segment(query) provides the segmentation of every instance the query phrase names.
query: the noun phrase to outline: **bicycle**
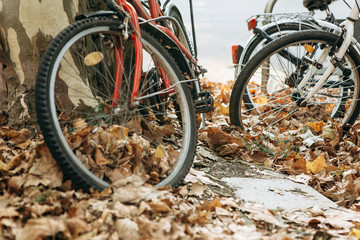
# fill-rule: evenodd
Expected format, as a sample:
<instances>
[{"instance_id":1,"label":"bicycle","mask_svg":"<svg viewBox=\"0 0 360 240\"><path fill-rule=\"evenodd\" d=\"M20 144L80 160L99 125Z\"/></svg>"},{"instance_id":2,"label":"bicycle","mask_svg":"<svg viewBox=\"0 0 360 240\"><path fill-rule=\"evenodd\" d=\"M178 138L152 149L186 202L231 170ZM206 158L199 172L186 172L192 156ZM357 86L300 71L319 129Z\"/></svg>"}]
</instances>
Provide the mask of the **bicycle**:
<instances>
[{"instance_id":1,"label":"bicycle","mask_svg":"<svg viewBox=\"0 0 360 240\"><path fill-rule=\"evenodd\" d=\"M232 53L233 63L235 67L235 79L242 68L256 52L263 48L263 46L275 39L289 33L305 30L320 30L322 29L333 32L340 32L341 30L338 23L331 11L328 8L328 4L322 4L322 1L319 2L315 1L308 1L304 4L308 7L309 12L293 13L281 13L273 14L272 12L277 0L269 0L265 8L264 14L259 14L250 17L247 21L249 31L253 31L253 35L248 40L244 46L238 45L232 45ZM326 18L323 20L314 18L314 11L316 4L319 4L319 10L326 12ZM359 43L354 39L354 44L356 44L360 47Z\"/></svg>"},{"instance_id":2,"label":"bicycle","mask_svg":"<svg viewBox=\"0 0 360 240\"><path fill-rule=\"evenodd\" d=\"M323 124L338 124L346 131L354 123L360 113L359 95L360 73L358 67L360 63L359 51L353 43L354 23L359 14L359 1L357 0L348 17L341 25L342 31L337 34L321 30L309 30L286 35L269 43L250 60L239 74L231 94L230 105L230 120L232 124L237 125L255 134L263 133L272 139L276 139L284 135L291 135L291 130L300 130L305 129L308 122L323 122Z\"/></svg>"},{"instance_id":3,"label":"bicycle","mask_svg":"<svg viewBox=\"0 0 360 240\"><path fill-rule=\"evenodd\" d=\"M212 99L208 92L201 92L198 76L204 71L197 63L196 57L192 55L189 40L186 36L179 11L171 16L165 16L158 0L143 1L135 0L130 3L125 0L105 0L110 10L88 13L78 16L74 22L55 37L44 54L39 67L36 85L36 107L40 128L52 155L62 169L64 175L86 191L93 189L100 191L114 183L136 175L159 187L167 185L175 187L179 185L188 172L192 164L196 147L197 137L196 113L209 111L212 106Z\"/></svg>"}]
</instances>

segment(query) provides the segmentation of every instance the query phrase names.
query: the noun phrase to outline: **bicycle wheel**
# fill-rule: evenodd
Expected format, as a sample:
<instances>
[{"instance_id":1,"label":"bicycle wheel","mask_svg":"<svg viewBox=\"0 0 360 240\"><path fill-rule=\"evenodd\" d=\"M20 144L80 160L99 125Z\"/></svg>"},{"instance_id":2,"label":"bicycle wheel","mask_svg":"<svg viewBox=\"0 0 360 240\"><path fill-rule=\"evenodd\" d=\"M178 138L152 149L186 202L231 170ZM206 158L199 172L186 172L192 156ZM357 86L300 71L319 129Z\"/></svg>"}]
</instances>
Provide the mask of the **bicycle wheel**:
<instances>
[{"instance_id":1,"label":"bicycle wheel","mask_svg":"<svg viewBox=\"0 0 360 240\"><path fill-rule=\"evenodd\" d=\"M354 123L359 113L359 70L360 58L356 50L350 46L342 61L343 66L351 69L350 77L344 77L339 69L335 70L319 91L308 101L306 107L301 104L303 100L315 85L331 63L327 53L334 44L338 36L324 31L304 31L287 35L268 44L250 60L238 77L231 94L230 105L230 123L251 131L278 134L282 131L302 128L308 122L323 121L327 123L331 121L339 121L342 126ZM299 92L297 86L308 73L311 79ZM319 63L320 69L310 65L310 62ZM261 85L262 78L268 79L266 85ZM318 58L324 53L326 57L324 61ZM251 99L250 103L244 99Z\"/></svg>"},{"instance_id":2,"label":"bicycle wheel","mask_svg":"<svg viewBox=\"0 0 360 240\"><path fill-rule=\"evenodd\" d=\"M50 45L44 55L39 68L36 86L36 107L40 126L49 149L67 177L71 179L80 187L86 190L90 188L101 190L107 187L112 183L139 173L147 177L149 182L158 186L171 185L178 186L192 165L197 139L196 119L190 94L186 83L181 83L182 75L174 61L163 46L149 33L142 31L143 53L142 74L139 95L135 104L130 108L130 102L135 61L133 40L124 38L122 31L124 27L122 20L106 17L96 17L75 22L59 34ZM117 73L121 80L120 86L115 81ZM167 79L172 86L164 86ZM116 101L115 92L119 93L119 97Z\"/></svg>"}]
</instances>

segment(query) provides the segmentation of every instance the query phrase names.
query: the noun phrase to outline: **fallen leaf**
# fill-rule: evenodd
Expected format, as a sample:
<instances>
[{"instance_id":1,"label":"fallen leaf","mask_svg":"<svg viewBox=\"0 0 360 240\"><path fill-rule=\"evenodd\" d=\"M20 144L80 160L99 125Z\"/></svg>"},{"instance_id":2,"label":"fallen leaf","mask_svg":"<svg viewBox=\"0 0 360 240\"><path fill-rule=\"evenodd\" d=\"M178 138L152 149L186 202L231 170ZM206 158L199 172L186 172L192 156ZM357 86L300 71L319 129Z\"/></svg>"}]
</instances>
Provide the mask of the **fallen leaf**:
<instances>
[{"instance_id":1,"label":"fallen leaf","mask_svg":"<svg viewBox=\"0 0 360 240\"><path fill-rule=\"evenodd\" d=\"M76 128L80 129L84 128L88 126L87 122L83 119L77 119L73 122L73 126Z\"/></svg>"},{"instance_id":2,"label":"fallen leaf","mask_svg":"<svg viewBox=\"0 0 360 240\"><path fill-rule=\"evenodd\" d=\"M319 155L313 162L307 161L306 164L306 168L308 173L318 174L319 173L325 168L325 162L326 164L325 157L323 155Z\"/></svg>"},{"instance_id":3,"label":"fallen leaf","mask_svg":"<svg viewBox=\"0 0 360 240\"><path fill-rule=\"evenodd\" d=\"M98 147L96 147L95 154L95 160L97 165L102 166L110 163L110 161L104 157L104 156L100 148Z\"/></svg>"},{"instance_id":4,"label":"fallen leaf","mask_svg":"<svg viewBox=\"0 0 360 240\"><path fill-rule=\"evenodd\" d=\"M6 208L0 208L0 219L5 218L11 218L20 216L19 212L13 207L10 207Z\"/></svg>"},{"instance_id":5,"label":"fallen leaf","mask_svg":"<svg viewBox=\"0 0 360 240\"><path fill-rule=\"evenodd\" d=\"M322 131L324 126L325 126L325 124L322 120L321 122L307 122L307 125L312 128L317 132L321 132Z\"/></svg>"},{"instance_id":6,"label":"fallen leaf","mask_svg":"<svg viewBox=\"0 0 360 240\"><path fill-rule=\"evenodd\" d=\"M351 234L358 239L360 239L360 230L358 229L352 229Z\"/></svg>"},{"instance_id":7,"label":"fallen leaf","mask_svg":"<svg viewBox=\"0 0 360 240\"><path fill-rule=\"evenodd\" d=\"M90 225L87 224L84 220L77 218L69 218L64 221L72 236L74 238L78 237L81 234L90 231L91 229Z\"/></svg>"},{"instance_id":8,"label":"fallen leaf","mask_svg":"<svg viewBox=\"0 0 360 240\"><path fill-rule=\"evenodd\" d=\"M55 235L60 232L65 232L67 229L63 221L62 220L58 220L51 218L40 218L36 219L29 219L25 225L25 227L21 230L17 236L17 240L38 240L42 239L46 237L50 237L55 238Z\"/></svg>"},{"instance_id":9,"label":"fallen leaf","mask_svg":"<svg viewBox=\"0 0 360 240\"><path fill-rule=\"evenodd\" d=\"M164 202L158 199L152 199L148 204L150 207L152 212L155 213L167 213L171 212L171 210L169 206Z\"/></svg>"},{"instance_id":10,"label":"fallen leaf","mask_svg":"<svg viewBox=\"0 0 360 240\"><path fill-rule=\"evenodd\" d=\"M191 185L190 192L187 194L191 195L196 196L201 196L203 194L207 187L206 185L199 183L194 183Z\"/></svg>"},{"instance_id":11,"label":"fallen leaf","mask_svg":"<svg viewBox=\"0 0 360 240\"><path fill-rule=\"evenodd\" d=\"M133 221L129 219L117 219L115 223L115 228L119 236L119 239L134 240L138 240L140 237L139 233L139 229L138 224Z\"/></svg>"},{"instance_id":12,"label":"fallen leaf","mask_svg":"<svg viewBox=\"0 0 360 240\"><path fill-rule=\"evenodd\" d=\"M156 148L155 153L155 157L158 161L159 160L164 157L166 156L166 152L165 152L166 150L164 146L162 145L160 145Z\"/></svg>"},{"instance_id":13,"label":"fallen leaf","mask_svg":"<svg viewBox=\"0 0 360 240\"><path fill-rule=\"evenodd\" d=\"M225 144L217 148L217 149L215 150L219 152L219 156L224 156L229 155L235 153L236 153L240 146L239 145L235 143L230 143L232 144Z\"/></svg>"}]
</instances>

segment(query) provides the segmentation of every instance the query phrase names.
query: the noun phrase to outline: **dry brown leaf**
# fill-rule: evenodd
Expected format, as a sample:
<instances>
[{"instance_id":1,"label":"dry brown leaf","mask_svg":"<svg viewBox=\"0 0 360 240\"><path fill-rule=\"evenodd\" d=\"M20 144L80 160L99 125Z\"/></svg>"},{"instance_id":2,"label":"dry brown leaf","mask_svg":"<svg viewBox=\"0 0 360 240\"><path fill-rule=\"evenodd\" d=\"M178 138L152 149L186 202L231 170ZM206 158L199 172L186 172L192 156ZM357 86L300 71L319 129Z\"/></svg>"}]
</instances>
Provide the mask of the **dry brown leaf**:
<instances>
[{"instance_id":1,"label":"dry brown leaf","mask_svg":"<svg viewBox=\"0 0 360 240\"><path fill-rule=\"evenodd\" d=\"M360 229L352 229L351 234L353 236L357 239L360 239Z\"/></svg>"},{"instance_id":2,"label":"dry brown leaf","mask_svg":"<svg viewBox=\"0 0 360 240\"><path fill-rule=\"evenodd\" d=\"M122 202L117 201L114 205L114 209L116 212L116 217L121 218L130 218L135 217L138 213L138 209L140 209L142 203L144 203L143 201L141 202L139 207L134 206L130 205L131 206L120 203Z\"/></svg>"},{"instance_id":3,"label":"dry brown leaf","mask_svg":"<svg viewBox=\"0 0 360 240\"><path fill-rule=\"evenodd\" d=\"M190 223L196 223L200 225L202 225L206 224L210 222L212 218L212 213L209 211L203 210L199 210L199 211L188 216L187 219L189 222Z\"/></svg>"},{"instance_id":4,"label":"dry brown leaf","mask_svg":"<svg viewBox=\"0 0 360 240\"><path fill-rule=\"evenodd\" d=\"M68 141L71 149L76 149L80 146L83 141L81 136L76 134L70 136L70 141Z\"/></svg>"},{"instance_id":5,"label":"dry brown leaf","mask_svg":"<svg viewBox=\"0 0 360 240\"><path fill-rule=\"evenodd\" d=\"M105 131L101 131L99 134L99 139L101 143L102 147L103 145L104 152L109 152L109 151L115 144L115 139L116 139L112 134Z\"/></svg>"},{"instance_id":6,"label":"dry brown leaf","mask_svg":"<svg viewBox=\"0 0 360 240\"><path fill-rule=\"evenodd\" d=\"M230 143L232 144L227 144L220 146L215 150L219 152L219 156L224 156L229 155L235 153L236 153L240 146L236 143Z\"/></svg>"},{"instance_id":7,"label":"dry brown leaf","mask_svg":"<svg viewBox=\"0 0 360 240\"><path fill-rule=\"evenodd\" d=\"M155 213L167 213L171 212L171 208L164 202L158 199L152 199L148 204L150 207L152 212Z\"/></svg>"},{"instance_id":8,"label":"dry brown leaf","mask_svg":"<svg viewBox=\"0 0 360 240\"><path fill-rule=\"evenodd\" d=\"M110 161L104 157L104 156L100 148L98 147L96 147L95 154L95 160L97 165L102 166L110 163Z\"/></svg>"},{"instance_id":9,"label":"dry brown leaf","mask_svg":"<svg viewBox=\"0 0 360 240\"><path fill-rule=\"evenodd\" d=\"M4 218L8 218L19 217L20 215L18 211L17 212L16 208L12 207L7 207L9 208L0 208L0 219Z\"/></svg>"},{"instance_id":10,"label":"dry brown leaf","mask_svg":"<svg viewBox=\"0 0 360 240\"><path fill-rule=\"evenodd\" d=\"M216 108L214 116L229 116L229 110L228 106L225 105L221 102L215 102L214 105L215 110Z\"/></svg>"},{"instance_id":11,"label":"dry brown leaf","mask_svg":"<svg viewBox=\"0 0 360 240\"><path fill-rule=\"evenodd\" d=\"M75 238L82 234L91 230L91 226L87 224L84 220L77 218L68 218L64 221L72 236L72 238Z\"/></svg>"},{"instance_id":12,"label":"dry brown leaf","mask_svg":"<svg viewBox=\"0 0 360 240\"><path fill-rule=\"evenodd\" d=\"M23 142L16 144L16 147L24 150L28 148L32 143L32 140L28 139L24 142Z\"/></svg>"},{"instance_id":13,"label":"dry brown leaf","mask_svg":"<svg viewBox=\"0 0 360 240\"><path fill-rule=\"evenodd\" d=\"M41 205L37 203L35 203L35 204L27 208L28 211L34 214L36 215L34 216L41 216L45 213L51 213L55 208L55 206L43 205Z\"/></svg>"},{"instance_id":14,"label":"dry brown leaf","mask_svg":"<svg viewBox=\"0 0 360 240\"><path fill-rule=\"evenodd\" d=\"M156 129L159 130L161 134L167 137L171 137L176 131L175 127L171 124L165 124L167 125L160 126Z\"/></svg>"},{"instance_id":15,"label":"dry brown leaf","mask_svg":"<svg viewBox=\"0 0 360 240\"><path fill-rule=\"evenodd\" d=\"M215 210L217 206L218 207L222 208L222 205L218 196L217 196L213 199L214 200L210 202L206 202L198 208L201 210L205 210L211 212Z\"/></svg>"},{"instance_id":16,"label":"dry brown leaf","mask_svg":"<svg viewBox=\"0 0 360 240\"><path fill-rule=\"evenodd\" d=\"M199 183L194 183L191 185L190 192L187 194L191 195L196 196L201 196L203 194L207 187L206 185Z\"/></svg>"},{"instance_id":17,"label":"dry brown leaf","mask_svg":"<svg viewBox=\"0 0 360 240\"><path fill-rule=\"evenodd\" d=\"M120 126L114 125L116 126L112 126L111 130L110 128L110 133L115 137L117 141L127 139L128 137L128 128Z\"/></svg>"},{"instance_id":18,"label":"dry brown leaf","mask_svg":"<svg viewBox=\"0 0 360 240\"><path fill-rule=\"evenodd\" d=\"M139 227L139 233L143 236L152 236L155 231L156 227L157 229L157 225L156 223L149 220L146 216L142 215L140 215L137 219L138 229Z\"/></svg>"},{"instance_id":19,"label":"dry brown leaf","mask_svg":"<svg viewBox=\"0 0 360 240\"><path fill-rule=\"evenodd\" d=\"M305 159L301 156L299 156L299 158L295 160L295 162L292 166L292 168L296 174L300 174L306 172L307 168L307 163Z\"/></svg>"},{"instance_id":20,"label":"dry brown leaf","mask_svg":"<svg viewBox=\"0 0 360 240\"><path fill-rule=\"evenodd\" d=\"M230 135L231 134L226 133L219 128L217 127L209 127L206 129L207 133L207 137L205 140L205 141L209 146L210 148L214 150L221 146L225 144L235 143L239 145L239 146L243 146L243 144Z\"/></svg>"},{"instance_id":21,"label":"dry brown leaf","mask_svg":"<svg viewBox=\"0 0 360 240\"><path fill-rule=\"evenodd\" d=\"M117 232L120 239L134 240L138 240L140 237L139 233L139 229L138 224L133 221L129 219L118 219L117 221L116 219L115 227Z\"/></svg>"},{"instance_id":22,"label":"dry brown leaf","mask_svg":"<svg viewBox=\"0 0 360 240\"><path fill-rule=\"evenodd\" d=\"M12 158L11 161L6 164L6 170L8 171L12 170L21 164L21 162L27 159L29 155L29 153L27 152L23 152L25 153L22 153Z\"/></svg>"},{"instance_id":23,"label":"dry brown leaf","mask_svg":"<svg viewBox=\"0 0 360 240\"><path fill-rule=\"evenodd\" d=\"M55 187L60 187L62 184L63 174L56 162L52 157L46 145L42 144L43 145L38 146L36 150L37 150L37 156L34 160L33 164L29 171L29 173L26 177L26 181L24 186L37 186L40 184L54 188Z\"/></svg>"},{"instance_id":24,"label":"dry brown leaf","mask_svg":"<svg viewBox=\"0 0 360 240\"><path fill-rule=\"evenodd\" d=\"M87 122L83 119L77 119L73 122L73 126L76 128L80 129L84 128L88 126Z\"/></svg>"},{"instance_id":25,"label":"dry brown leaf","mask_svg":"<svg viewBox=\"0 0 360 240\"><path fill-rule=\"evenodd\" d=\"M129 178L128 177L132 174L131 170L128 167L124 166L120 166L126 164L133 158L129 157L127 158L121 159L125 161L123 162L121 162L119 167L111 171L112 170L108 170L106 174L107 176L112 181L110 182L115 182L121 179Z\"/></svg>"},{"instance_id":26,"label":"dry brown leaf","mask_svg":"<svg viewBox=\"0 0 360 240\"><path fill-rule=\"evenodd\" d=\"M10 140L13 144L17 145L16 144L22 143L26 141L28 137L31 133L28 129L21 129L20 131L12 130L11 129L8 133L7 131L6 137L11 138Z\"/></svg>"},{"instance_id":27,"label":"dry brown leaf","mask_svg":"<svg viewBox=\"0 0 360 240\"><path fill-rule=\"evenodd\" d=\"M256 152L252 152L254 153L250 155L250 156L252 160L252 162L259 164L263 164L268 158L264 153L258 151L254 151Z\"/></svg>"},{"instance_id":28,"label":"dry brown leaf","mask_svg":"<svg viewBox=\"0 0 360 240\"><path fill-rule=\"evenodd\" d=\"M158 191L155 186L148 184L144 183L148 180L147 176L143 175L131 175L131 176L125 179L121 179L114 183L113 182L112 188L114 193L112 197L114 201L127 202L136 202L143 199L144 198L149 195L150 195L150 193Z\"/></svg>"},{"instance_id":29,"label":"dry brown leaf","mask_svg":"<svg viewBox=\"0 0 360 240\"><path fill-rule=\"evenodd\" d=\"M147 153L150 147L150 142L141 137L137 136L133 136L131 139L130 143L132 150L132 152L134 155L136 162L140 162Z\"/></svg>"},{"instance_id":30,"label":"dry brown leaf","mask_svg":"<svg viewBox=\"0 0 360 240\"><path fill-rule=\"evenodd\" d=\"M32 219L28 220L24 227L17 236L17 240L40 240L44 238L49 236L55 238L55 235L60 232L65 232L67 229L63 221L61 220L57 220L53 218L40 218L36 219Z\"/></svg>"}]
</instances>

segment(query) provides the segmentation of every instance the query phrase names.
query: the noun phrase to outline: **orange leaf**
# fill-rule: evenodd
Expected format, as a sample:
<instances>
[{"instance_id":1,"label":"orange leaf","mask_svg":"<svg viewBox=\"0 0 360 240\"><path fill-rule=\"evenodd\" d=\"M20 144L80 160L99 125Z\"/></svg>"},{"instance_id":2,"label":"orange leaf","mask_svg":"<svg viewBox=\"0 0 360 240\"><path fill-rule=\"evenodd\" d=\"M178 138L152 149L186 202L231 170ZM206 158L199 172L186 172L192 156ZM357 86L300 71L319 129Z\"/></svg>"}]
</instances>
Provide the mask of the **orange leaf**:
<instances>
[{"instance_id":1,"label":"orange leaf","mask_svg":"<svg viewBox=\"0 0 360 240\"><path fill-rule=\"evenodd\" d=\"M163 145L160 145L156 148L155 153L155 157L158 161L159 160L164 157L166 156L166 150L164 146Z\"/></svg>"},{"instance_id":2,"label":"orange leaf","mask_svg":"<svg viewBox=\"0 0 360 240\"><path fill-rule=\"evenodd\" d=\"M356 237L358 239L360 239L360 230L358 229L353 229L352 231L352 235Z\"/></svg>"},{"instance_id":3,"label":"orange leaf","mask_svg":"<svg viewBox=\"0 0 360 240\"><path fill-rule=\"evenodd\" d=\"M300 158L296 160L292 167L295 172L305 172L305 171L307 168L307 163L303 157L301 156Z\"/></svg>"},{"instance_id":4,"label":"orange leaf","mask_svg":"<svg viewBox=\"0 0 360 240\"><path fill-rule=\"evenodd\" d=\"M318 174L319 173L325 168L325 157L323 155L319 155L313 162L307 161L306 164L306 168L308 173Z\"/></svg>"},{"instance_id":5,"label":"orange leaf","mask_svg":"<svg viewBox=\"0 0 360 240\"><path fill-rule=\"evenodd\" d=\"M307 125L312 128L317 132L323 131L322 130L322 129L325 125L326 124L322 121L320 122L307 122Z\"/></svg>"}]
</instances>

